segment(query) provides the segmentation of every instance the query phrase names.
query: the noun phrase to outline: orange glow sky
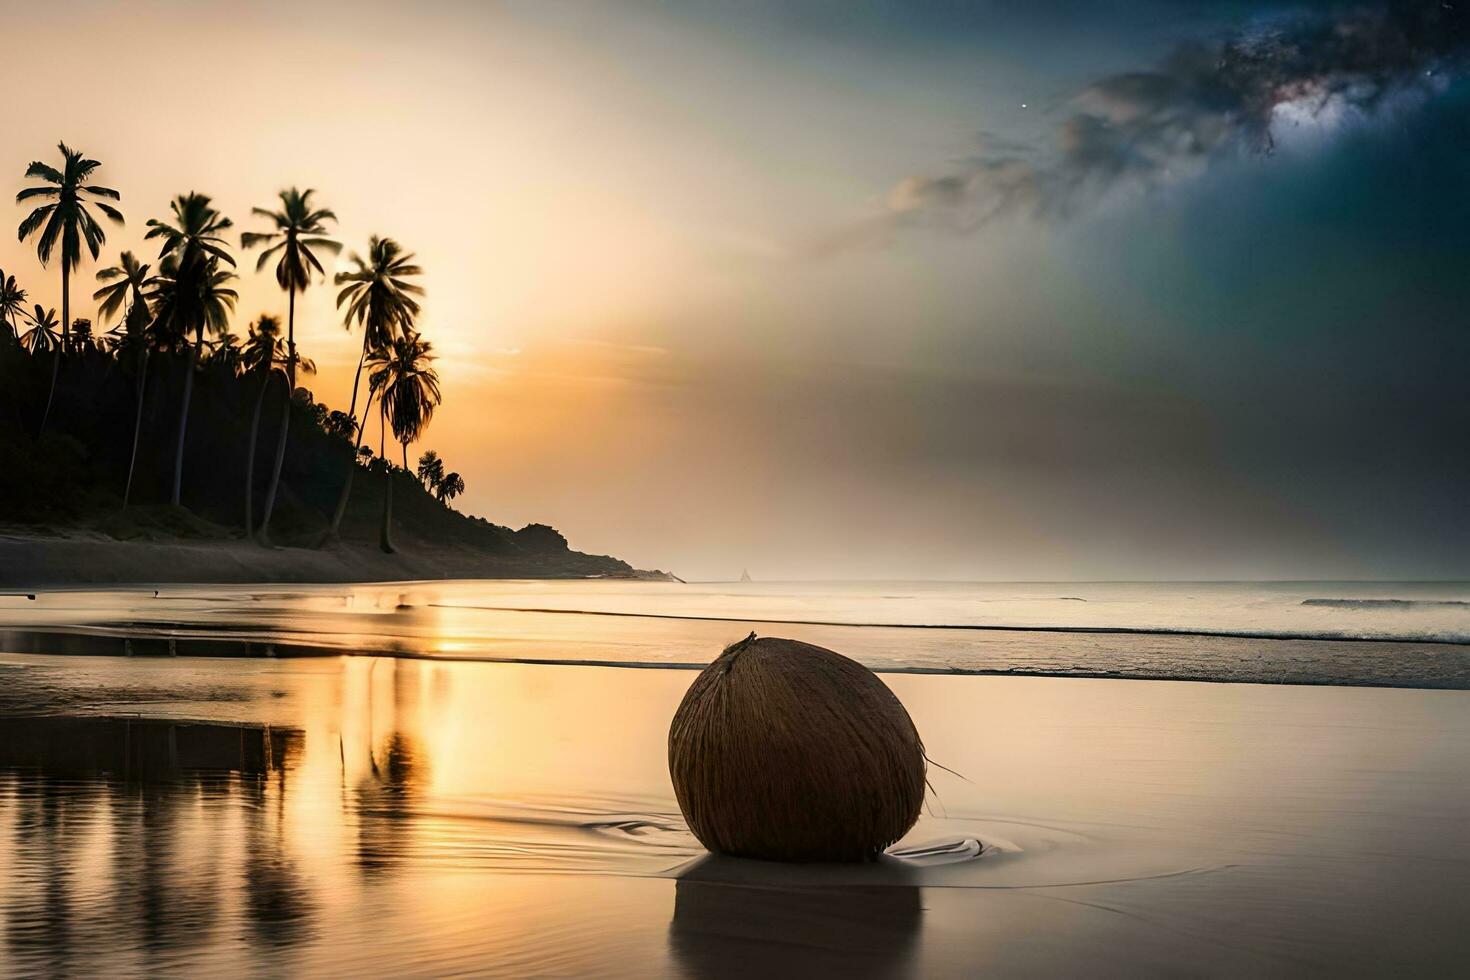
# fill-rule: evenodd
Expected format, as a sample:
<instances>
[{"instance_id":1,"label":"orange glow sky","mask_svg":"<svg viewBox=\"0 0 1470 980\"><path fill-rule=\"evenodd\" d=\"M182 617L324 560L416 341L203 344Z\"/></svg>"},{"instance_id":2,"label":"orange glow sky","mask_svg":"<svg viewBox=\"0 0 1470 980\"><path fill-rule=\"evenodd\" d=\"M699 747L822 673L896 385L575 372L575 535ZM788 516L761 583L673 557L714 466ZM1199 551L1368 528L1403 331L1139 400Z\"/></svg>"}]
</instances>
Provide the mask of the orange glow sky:
<instances>
[{"instance_id":1,"label":"orange glow sky","mask_svg":"<svg viewBox=\"0 0 1470 980\"><path fill-rule=\"evenodd\" d=\"M373 232L398 238L427 268L423 332L436 345L446 401L420 447L437 449L469 485L459 508L511 526L542 520L564 530L574 546L695 577L887 576L1023 578L1424 574L1462 560L1453 535L1377 525L1382 495L1308 504L1315 480L1239 454L1254 432L1229 429L1237 366L1289 393L1295 365L1222 338L1241 332L1224 297L1243 284L1202 278L1223 224L1183 193L1126 205L1078 226L1011 225L987 235L918 235L825 257L810 246L884 208L896 183L970 154L977 130L1032 136L1038 105L1054 104L1098 73L1151 63L1199 26L1205 4L1182 4L1168 17L1141 0L1128 16L976 13L970 34L914 14L865 22L844 4L812 3L805 18L768 3L240 3L83 1L6 6L6 106L0 168L17 191L30 159L54 160L60 138L104 162L98 180L121 191L127 227L109 230L106 265L125 247L144 253L143 226L179 191L208 192L241 231L283 185L310 187L341 217L338 238L359 251ZM359 339L343 331L327 285L298 302L298 341L322 371L306 383L326 403L345 408ZM1320 154L1284 148L1273 177L1225 175L1233 214L1315 172ZM10 234L0 235L0 264L46 306L59 305L59 276ZM285 298L245 255L236 333L261 312L284 313ZM1257 307L1259 334L1328 318L1316 292ZM73 285L73 315L89 315L94 263L86 261ZM1397 490L1405 507L1452 499L1447 484ZM1282 260L1279 292L1313 274ZM1289 430L1291 403L1260 423L1268 433ZM1367 406L1350 378L1328 395ZM1334 457L1321 479L1365 462ZM1191 237L1192 222L1211 228L1204 246Z\"/></svg>"}]
</instances>

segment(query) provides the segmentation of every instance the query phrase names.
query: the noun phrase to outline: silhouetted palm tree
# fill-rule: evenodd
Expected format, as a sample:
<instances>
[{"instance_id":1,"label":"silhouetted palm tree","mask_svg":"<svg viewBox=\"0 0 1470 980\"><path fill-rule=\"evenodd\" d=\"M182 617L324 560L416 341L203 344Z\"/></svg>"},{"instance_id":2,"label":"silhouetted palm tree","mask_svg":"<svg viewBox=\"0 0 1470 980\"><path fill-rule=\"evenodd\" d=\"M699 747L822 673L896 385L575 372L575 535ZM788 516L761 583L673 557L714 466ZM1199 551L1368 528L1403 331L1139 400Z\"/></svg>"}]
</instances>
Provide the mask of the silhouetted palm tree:
<instances>
[{"instance_id":1,"label":"silhouetted palm tree","mask_svg":"<svg viewBox=\"0 0 1470 980\"><path fill-rule=\"evenodd\" d=\"M244 376L258 376L260 380L252 415L248 445L245 489L246 527L247 537L253 533L253 473L259 422L266 392L272 378L278 376L286 380L285 368L288 362L288 350L281 338L280 318L263 313L249 328L249 336L241 349L240 362ZM314 373L316 365L309 359L298 356L299 367L306 373Z\"/></svg>"},{"instance_id":2,"label":"silhouetted palm tree","mask_svg":"<svg viewBox=\"0 0 1470 980\"><path fill-rule=\"evenodd\" d=\"M446 502L463 493L465 489L464 479L456 472L450 472L443 477L436 489L436 495L441 502Z\"/></svg>"},{"instance_id":3,"label":"silhouetted palm tree","mask_svg":"<svg viewBox=\"0 0 1470 980\"><path fill-rule=\"evenodd\" d=\"M444 463L435 450L428 450L419 458L416 471L419 479L431 492L436 491L444 476Z\"/></svg>"},{"instance_id":4,"label":"silhouetted palm tree","mask_svg":"<svg viewBox=\"0 0 1470 980\"><path fill-rule=\"evenodd\" d=\"M7 340L19 340L18 317L24 315L27 292L19 286L14 276L8 276L0 269L0 324L6 328Z\"/></svg>"},{"instance_id":5,"label":"silhouetted palm tree","mask_svg":"<svg viewBox=\"0 0 1470 980\"><path fill-rule=\"evenodd\" d=\"M212 257L233 267L235 263L227 248L227 241L220 235L234 225L230 219L221 215L213 206L209 196L195 192L177 195L169 204L174 217L172 225L167 220L149 219L145 239L163 238L160 256L173 256L182 267L191 262L206 262Z\"/></svg>"},{"instance_id":6,"label":"silhouetted palm tree","mask_svg":"<svg viewBox=\"0 0 1470 980\"><path fill-rule=\"evenodd\" d=\"M62 342L61 330L55 309L46 310L36 303L33 312L25 314L34 326L20 338L21 345L32 354L59 352Z\"/></svg>"},{"instance_id":7,"label":"silhouetted palm tree","mask_svg":"<svg viewBox=\"0 0 1470 980\"><path fill-rule=\"evenodd\" d=\"M274 223L276 230L266 233L245 232L241 237L242 247L247 249L260 245L267 246L258 259L256 271L263 269L270 259L277 256L276 279L281 288L288 292L287 357L287 386L283 402L282 421L273 468L260 529L261 540L267 543L269 525L278 488L288 432L291 400L295 387L297 357L294 339L294 310L296 294L305 290L311 283L313 271L325 277L325 270L311 249L315 248L335 253L340 249L340 244L327 237L326 221L336 221L335 213L327 209L314 209L311 204L312 190L301 191L293 187L279 192L282 208L278 211L260 208L251 209L254 215L266 218Z\"/></svg>"},{"instance_id":8,"label":"silhouetted palm tree","mask_svg":"<svg viewBox=\"0 0 1470 980\"><path fill-rule=\"evenodd\" d=\"M31 211L20 224L18 236L21 242L36 233L36 255L43 265L50 261L57 242L61 241L61 345L51 363L51 389L37 434L46 431L46 422L51 416L51 405L56 397L56 380L61 371L61 355L67 349L67 333L71 318L71 272L82 262L82 241L95 259L107 236L88 208L89 203L115 222L122 223L122 214L111 205L82 197L121 199L118 192L109 187L99 187L86 183L101 163L83 158L81 152L58 142L63 162L61 170L36 160L26 170L26 179L46 181L40 187L28 187L15 196L16 205L37 198L55 198Z\"/></svg>"},{"instance_id":9,"label":"silhouetted palm tree","mask_svg":"<svg viewBox=\"0 0 1470 980\"><path fill-rule=\"evenodd\" d=\"M98 352L100 348L92 328L92 320L79 317L73 320L71 326L71 349L77 354L88 355Z\"/></svg>"},{"instance_id":10,"label":"silhouetted palm tree","mask_svg":"<svg viewBox=\"0 0 1470 980\"><path fill-rule=\"evenodd\" d=\"M287 349L281 336L281 323L279 317L269 314L261 314L254 323L249 325L247 338L242 347L241 359L244 376L256 376L284 366L287 358Z\"/></svg>"},{"instance_id":11,"label":"silhouetted palm tree","mask_svg":"<svg viewBox=\"0 0 1470 980\"><path fill-rule=\"evenodd\" d=\"M160 329L176 345L187 342L189 334L195 335L180 408L171 502L178 507L181 499L183 459L188 414L194 378L202 352L204 332L223 333L238 294L226 285L235 278L233 271L222 268L220 263L235 265L221 234L233 225L213 207L209 196L194 192L177 196L170 204L174 223L150 218L145 239L163 238L160 272L154 290L155 315Z\"/></svg>"},{"instance_id":12,"label":"silhouetted palm tree","mask_svg":"<svg viewBox=\"0 0 1470 980\"><path fill-rule=\"evenodd\" d=\"M100 301L99 318L104 324L121 310L125 310L122 321L125 332L116 345L120 357L132 353L137 362L137 385L134 434L123 501L123 508L128 507L140 438L150 347L146 334L153 318L145 292L150 286L150 264L140 262L131 251L123 251L119 258L119 264L96 272L96 280L106 284L94 292L93 299Z\"/></svg>"},{"instance_id":13,"label":"silhouetted palm tree","mask_svg":"<svg viewBox=\"0 0 1470 980\"><path fill-rule=\"evenodd\" d=\"M44 431L45 420L49 415L55 393L57 369L61 356L62 333L55 309L46 310L39 304L35 304L33 311L25 314L32 324L32 328L19 338L21 346L33 356L45 353L50 355L53 361L51 382L39 434Z\"/></svg>"},{"instance_id":14,"label":"silhouetted palm tree","mask_svg":"<svg viewBox=\"0 0 1470 980\"><path fill-rule=\"evenodd\" d=\"M117 190L87 183L101 162L88 159L62 142L57 145L63 157L63 167L59 170L39 161L31 162L25 174L26 179L43 180L44 184L22 190L16 197L17 204L36 199L52 199L35 207L19 226L17 238L21 241L39 232L36 241L37 255L43 265L47 264L59 240L61 244L62 295L60 352L68 347L70 274L79 265L83 240L95 261L105 240L105 232L92 215L89 206L94 206L111 220L121 224L124 216L116 209L96 198L121 199ZM44 431L53 399L60 363L59 355L53 362L51 389L39 431Z\"/></svg>"},{"instance_id":15,"label":"silhouetted palm tree","mask_svg":"<svg viewBox=\"0 0 1470 980\"><path fill-rule=\"evenodd\" d=\"M254 534L253 496L254 468L259 422L265 394L271 379L286 362L287 349L281 338L281 325L278 317L263 313L250 327L242 358L246 375L259 377L257 393L253 410L248 442L245 487L245 526L247 537Z\"/></svg>"},{"instance_id":16,"label":"silhouetted palm tree","mask_svg":"<svg viewBox=\"0 0 1470 980\"><path fill-rule=\"evenodd\" d=\"M204 364L205 368L217 376L227 380L236 378L243 372L241 339L232 332L226 331L216 336L213 341L205 340L207 353Z\"/></svg>"},{"instance_id":17,"label":"silhouetted palm tree","mask_svg":"<svg viewBox=\"0 0 1470 980\"><path fill-rule=\"evenodd\" d=\"M337 275L334 282L342 287L337 298L338 309L347 304L344 324L350 331L355 324L363 329L363 342L349 409L356 429L351 441L358 446L369 415L373 395L371 390L361 418L357 422L356 403L363 367L370 353L385 349L394 338L409 333L420 308L414 297L424 295L423 289L407 279L422 274L422 269L414 263L414 254L404 252L395 240L374 235L370 238L367 259L354 253L349 257L355 269ZM334 537L338 532L346 510L357 465L354 458L349 464L327 537Z\"/></svg>"},{"instance_id":18,"label":"silhouetted palm tree","mask_svg":"<svg viewBox=\"0 0 1470 980\"><path fill-rule=\"evenodd\" d=\"M94 292L93 299L99 301L98 318L105 324L122 310L124 323L132 334L135 326L143 329L151 316L144 293L148 285L149 264L140 262L131 251L123 251L119 257L119 264L99 270L95 278L104 285Z\"/></svg>"},{"instance_id":19,"label":"silhouetted palm tree","mask_svg":"<svg viewBox=\"0 0 1470 980\"><path fill-rule=\"evenodd\" d=\"M233 266L233 259L224 249L218 233L232 224L211 207L208 196L192 193L178 196L171 205L178 224L170 225L152 218L148 238L161 237L165 240L160 268L152 295L157 325L166 342L176 346L186 343L190 334L194 334L180 408L171 503L180 506L185 438L194 377L203 351L205 330L216 336L224 332L238 295L228 284L236 278L232 271L221 266L222 261Z\"/></svg>"},{"instance_id":20,"label":"silhouetted palm tree","mask_svg":"<svg viewBox=\"0 0 1470 980\"><path fill-rule=\"evenodd\" d=\"M379 404L380 415L392 429L403 450L404 471L408 471L407 446L420 436L441 400L437 374L432 366L432 345L415 332L397 338L386 348L372 352L368 359L370 388L380 393ZM385 459L385 491L380 546L386 553L394 552L391 537L392 468Z\"/></svg>"}]
</instances>

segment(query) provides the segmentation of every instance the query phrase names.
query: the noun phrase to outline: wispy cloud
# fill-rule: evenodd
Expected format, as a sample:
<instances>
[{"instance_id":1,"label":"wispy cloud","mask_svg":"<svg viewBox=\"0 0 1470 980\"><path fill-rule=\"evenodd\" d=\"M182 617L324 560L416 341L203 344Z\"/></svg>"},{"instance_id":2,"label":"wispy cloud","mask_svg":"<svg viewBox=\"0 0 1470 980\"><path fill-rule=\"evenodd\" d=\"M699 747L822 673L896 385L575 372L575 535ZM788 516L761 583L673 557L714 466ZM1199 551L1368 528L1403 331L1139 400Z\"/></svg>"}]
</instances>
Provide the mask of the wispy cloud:
<instances>
[{"instance_id":1,"label":"wispy cloud","mask_svg":"<svg viewBox=\"0 0 1470 980\"><path fill-rule=\"evenodd\" d=\"M1274 129L1283 123L1335 117L1349 110L1371 116L1411 94L1427 95L1442 89L1449 75L1463 68L1470 52L1470 12L1446 0L1416 0L1334 14L1298 15L1245 29L1220 42L1183 44L1156 67L1111 75L1095 81L1071 98L1048 146L1033 147L982 133L976 150L941 172L911 175L897 182L879 211L819 239L811 250L820 255L884 242L906 229L920 228L960 235L970 234L1005 215L1047 220L1071 216L1124 189L1146 190L1203 172L1215 161L1234 154L1271 152L1275 144Z\"/></svg>"}]
</instances>

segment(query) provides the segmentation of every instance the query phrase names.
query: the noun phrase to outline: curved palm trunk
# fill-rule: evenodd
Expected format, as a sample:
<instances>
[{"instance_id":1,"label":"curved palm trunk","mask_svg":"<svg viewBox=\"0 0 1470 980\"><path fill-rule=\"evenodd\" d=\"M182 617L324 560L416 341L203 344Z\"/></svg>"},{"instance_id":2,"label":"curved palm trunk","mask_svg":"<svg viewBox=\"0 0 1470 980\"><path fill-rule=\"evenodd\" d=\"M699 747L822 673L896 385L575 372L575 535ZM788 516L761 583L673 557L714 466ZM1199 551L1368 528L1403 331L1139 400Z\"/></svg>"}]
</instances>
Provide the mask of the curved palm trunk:
<instances>
[{"instance_id":1,"label":"curved palm trunk","mask_svg":"<svg viewBox=\"0 0 1470 980\"><path fill-rule=\"evenodd\" d=\"M171 502L173 506L180 506L184 450L188 416L194 377L198 365L200 350L202 346L202 326L196 332L196 342L192 349L188 364L184 390L182 398L178 430Z\"/></svg>"},{"instance_id":2,"label":"curved palm trunk","mask_svg":"<svg viewBox=\"0 0 1470 980\"><path fill-rule=\"evenodd\" d=\"M61 349L57 349L53 354L53 366L48 396L40 425L37 432L38 440L45 430L54 399L59 372L59 368L62 356Z\"/></svg>"},{"instance_id":3,"label":"curved palm trunk","mask_svg":"<svg viewBox=\"0 0 1470 980\"><path fill-rule=\"evenodd\" d=\"M269 544L269 526L280 480L288 434L292 396L294 390L289 381L283 400L281 424L276 447L271 480L267 492L258 536L261 544Z\"/></svg>"},{"instance_id":4,"label":"curved palm trunk","mask_svg":"<svg viewBox=\"0 0 1470 980\"><path fill-rule=\"evenodd\" d=\"M296 348L294 342L294 311L295 289L288 289L288 339L287 382L282 417L270 483L267 491L259 536L261 544L269 544L269 526L279 485L289 428L291 402L295 388L296 366Z\"/></svg>"},{"instance_id":5,"label":"curved palm trunk","mask_svg":"<svg viewBox=\"0 0 1470 980\"><path fill-rule=\"evenodd\" d=\"M37 435L37 439L44 433L53 405L59 374L59 368L62 358L68 349L70 340L69 297L69 268L63 255L62 268L62 334L61 345L54 358L52 376L46 405Z\"/></svg>"},{"instance_id":6,"label":"curved palm trunk","mask_svg":"<svg viewBox=\"0 0 1470 980\"><path fill-rule=\"evenodd\" d=\"M266 392L273 372L267 371L259 387L253 410L249 437L244 495L245 499L245 528L247 537L252 537L254 532L253 517L253 474L259 424Z\"/></svg>"},{"instance_id":7,"label":"curved palm trunk","mask_svg":"<svg viewBox=\"0 0 1470 980\"><path fill-rule=\"evenodd\" d=\"M396 551L391 539L392 481L391 464L387 463L385 455L385 441L386 413L380 412L380 448L379 455L384 463L385 494L380 533L380 549L386 553L391 554Z\"/></svg>"},{"instance_id":8,"label":"curved palm trunk","mask_svg":"<svg viewBox=\"0 0 1470 980\"><path fill-rule=\"evenodd\" d=\"M337 537L340 525L344 517L358 464L358 451L366 444L361 438L364 432L366 420L369 414L374 395L370 392L364 408L363 422L359 425L354 418L353 452L344 484L339 496L330 528L322 540L322 545Z\"/></svg>"},{"instance_id":9,"label":"curved palm trunk","mask_svg":"<svg viewBox=\"0 0 1470 980\"><path fill-rule=\"evenodd\" d=\"M362 347L360 353L359 361L355 375L349 411L349 416L356 420L355 409L359 388L360 380L368 347L368 331L365 327ZM365 405L364 420L366 419L366 407Z\"/></svg>"},{"instance_id":10,"label":"curved palm trunk","mask_svg":"<svg viewBox=\"0 0 1470 980\"><path fill-rule=\"evenodd\" d=\"M139 378L137 389L137 399L134 435L122 507L126 508L129 504L139 443L146 390L146 377L149 360L149 349L145 345L140 352Z\"/></svg>"},{"instance_id":11,"label":"curved palm trunk","mask_svg":"<svg viewBox=\"0 0 1470 980\"><path fill-rule=\"evenodd\" d=\"M362 424L358 424L355 412L355 406L359 388L360 379L368 347L368 331L365 327L362 347L354 383L349 415L353 419L354 429L353 441L355 451L349 461L349 467L335 507L329 531L323 538L323 544L338 536L341 522L344 518L350 495L357 464L356 448L360 445L359 441L364 429L373 396L370 391L365 409Z\"/></svg>"}]
</instances>

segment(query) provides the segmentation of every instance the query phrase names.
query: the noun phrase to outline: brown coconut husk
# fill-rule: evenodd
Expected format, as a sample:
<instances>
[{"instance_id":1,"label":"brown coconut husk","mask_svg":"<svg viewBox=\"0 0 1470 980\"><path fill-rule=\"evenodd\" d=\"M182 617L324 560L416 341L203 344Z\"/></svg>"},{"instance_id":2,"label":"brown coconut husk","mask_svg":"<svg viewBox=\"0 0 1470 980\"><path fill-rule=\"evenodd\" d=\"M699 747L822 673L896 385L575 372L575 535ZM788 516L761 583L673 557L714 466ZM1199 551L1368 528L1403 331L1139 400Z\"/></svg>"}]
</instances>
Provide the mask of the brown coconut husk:
<instances>
[{"instance_id":1,"label":"brown coconut husk","mask_svg":"<svg viewBox=\"0 0 1470 980\"><path fill-rule=\"evenodd\" d=\"M779 861L868 861L906 834L920 815L926 784L926 759L921 739L901 702L871 670L830 650L789 639L758 638L753 634L728 648L695 679L676 712L669 734L669 765L678 801L693 834L712 852Z\"/></svg>"}]
</instances>

